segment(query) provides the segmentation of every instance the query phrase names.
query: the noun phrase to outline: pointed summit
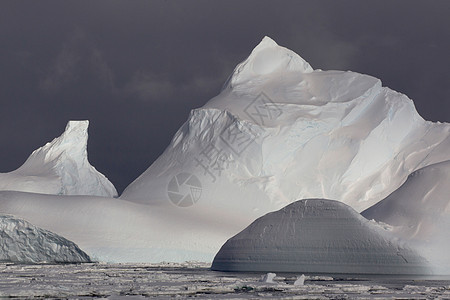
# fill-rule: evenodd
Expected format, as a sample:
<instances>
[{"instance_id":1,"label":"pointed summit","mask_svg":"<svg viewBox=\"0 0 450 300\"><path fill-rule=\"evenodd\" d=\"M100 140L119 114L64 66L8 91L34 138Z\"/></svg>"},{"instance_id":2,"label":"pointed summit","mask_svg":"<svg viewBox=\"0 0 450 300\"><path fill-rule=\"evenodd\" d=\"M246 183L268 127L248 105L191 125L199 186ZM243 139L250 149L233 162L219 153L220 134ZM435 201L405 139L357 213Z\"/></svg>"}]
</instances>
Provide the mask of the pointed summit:
<instances>
[{"instance_id":1,"label":"pointed summit","mask_svg":"<svg viewBox=\"0 0 450 300\"><path fill-rule=\"evenodd\" d=\"M295 72L308 73L313 71L313 68L304 59L294 52L284 47L280 46L273 40L269 37L265 36L262 40L253 50L247 59L236 67L226 86L231 84L232 87L238 85L258 76L268 76L285 72Z\"/></svg>"},{"instance_id":2,"label":"pointed summit","mask_svg":"<svg viewBox=\"0 0 450 300\"><path fill-rule=\"evenodd\" d=\"M89 163L87 152L88 131L89 121L85 120L82 121L69 121L62 135L34 151L22 166L16 170L9 173L0 174L0 190L10 190L32 192L48 194L81 195L87 195L106 196L110 197L117 196L117 191L104 175L100 173Z\"/></svg>"},{"instance_id":3,"label":"pointed summit","mask_svg":"<svg viewBox=\"0 0 450 300\"><path fill-rule=\"evenodd\" d=\"M264 36L264 37L259 44L255 47L253 51L254 51L259 48L270 47L279 47L279 46L274 40L267 36Z\"/></svg>"},{"instance_id":4,"label":"pointed summit","mask_svg":"<svg viewBox=\"0 0 450 300\"><path fill-rule=\"evenodd\" d=\"M88 126L89 126L89 122L88 120L84 120L78 121L70 120L67 124L65 129L65 133L74 133L79 134L81 133L82 135L87 134Z\"/></svg>"},{"instance_id":5,"label":"pointed summit","mask_svg":"<svg viewBox=\"0 0 450 300\"><path fill-rule=\"evenodd\" d=\"M72 120L67 123L65 130L61 136L55 139L41 148L34 151L32 155L40 150L46 152L45 160L51 160L59 156L63 153L71 157L77 157L83 160L87 160L87 153L88 131L89 121L85 120L77 121Z\"/></svg>"}]
</instances>

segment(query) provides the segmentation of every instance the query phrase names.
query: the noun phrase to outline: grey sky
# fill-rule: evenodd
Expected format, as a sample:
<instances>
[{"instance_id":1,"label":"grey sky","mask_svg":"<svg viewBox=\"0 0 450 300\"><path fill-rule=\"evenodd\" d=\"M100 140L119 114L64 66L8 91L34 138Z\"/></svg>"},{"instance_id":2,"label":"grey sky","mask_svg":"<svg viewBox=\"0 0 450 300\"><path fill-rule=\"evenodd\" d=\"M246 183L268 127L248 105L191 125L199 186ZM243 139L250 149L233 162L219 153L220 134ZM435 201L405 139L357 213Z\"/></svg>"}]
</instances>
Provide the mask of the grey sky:
<instances>
[{"instance_id":1,"label":"grey sky","mask_svg":"<svg viewBox=\"0 0 450 300\"><path fill-rule=\"evenodd\" d=\"M384 85L406 94L413 99L420 114L427 120L450 122L450 1L384 1L374 0L334 1L112 1L33 1L3 0L0 4L0 172L7 172L19 167L33 150L61 134L67 121L73 119L90 119L89 158L92 164L112 181L120 191L146 169L167 146L172 136L187 118L190 109L201 106L218 92L235 65L244 59L264 36L268 35L278 43L297 52L315 68L349 70L372 75L381 79Z\"/></svg>"}]
</instances>

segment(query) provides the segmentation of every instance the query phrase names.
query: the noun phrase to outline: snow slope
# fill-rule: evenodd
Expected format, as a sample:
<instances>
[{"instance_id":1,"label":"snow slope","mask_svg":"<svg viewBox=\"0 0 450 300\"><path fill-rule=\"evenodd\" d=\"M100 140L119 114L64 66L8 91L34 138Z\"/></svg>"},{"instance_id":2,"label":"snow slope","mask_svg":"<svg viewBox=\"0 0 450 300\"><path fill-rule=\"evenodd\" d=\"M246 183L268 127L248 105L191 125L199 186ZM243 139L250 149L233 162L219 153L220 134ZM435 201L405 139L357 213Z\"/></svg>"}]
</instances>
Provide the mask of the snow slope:
<instances>
[{"instance_id":1,"label":"snow slope","mask_svg":"<svg viewBox=\"0 0 450 300\"><path fill-rule=\"evenodd\" d=\"M441 268L440 273L444 272L448 273L450 269L450 200L450 160L425 167L411 174L406 181L401 187L386 198L363 212L361 214L367 218L386 223L393 226L392 232L401 238L409 240L425 255L437 266Z\"/></svg>"},{"instance_id":2,"label":"snow slope","mask_svg":"<svg viewBox=\"0 0 450 300\"><path fill-rule=\"evenodd\" d=\"M80 249L72 242L51 232L39 228L23 220L17 219L11 216L0 215L0 261L5 262L36 263L71 263L90 262L89 256Z\"/></svg>"},{"instance_id":3,"label":"snow slope","mask_svg":"<svg viewBox=\"0 0 450 300\"><path fill-rule=\"evenodd\" d=\"M58 234L74 242L94 260L105 262L128 262L132 263L169 261L174 262L195 261L211 262L215 254L227 239L242 229L243 221L231 215L225 217L219 210L200 210L170 209L163 207L145 205L113 198L86 196L67 196L36 194L12 191L0 191L0 212L10 214L26 220L35 225Z\"/></svg>"},{"instance_id":4,"label":"snow slope","mask_svg":"<svg viewBox=\"0 0 450 300\"><path fill-rule=\"evenodd\" d=\"M411 172L427 165L450 159L450 124L425 122L416 111L413 102L404 95L382 86L381 81L373 77L352 72L313 70L309 64L294 52L278 45L266 36L245 61L237 66L219 95L212 99L203 107L192 111L187 121L176 134L167 149L144 173L125 189L120 198L150 205L172 205L168 192L169 182L180 173L193 174L201 184L201 195L196 195L195 206L212 207L231 213L241 213L248 216L248 223L268 212L279 209L298 199L321 198L340 200L359 211L366 209L388 195L402 184Z\"/></svg>"},{"instance_id":5,"label":"snow slope","mask_svg":"<svg viewBox=\"0 0 450 300\"><path fill-rule=\"evenodd\" d=\"M427 262L404 243L364 218L350 207L338 201L315 199L297 201L278 211L270 213L258 219L245 229L225 243L214 259L211 269L222 271L248 271L297 272L321 273L382 274L430 274Z\"/></svg>"},{"instance_id":6,"label":"snow slope","mask_svg":"<svg viewBox=\"0 0 450 300\"><path fill-rule=\"evenodd\" d=\"M112 197L117 196L117 191L111 182L103 175L90 165L87 157L88 121L69 121L63 134L49 143L38 149L33 152L21 167L14 171L0 174L0 190L9 190L62 195L92 195Z\"/></svg>"}]
</instances>

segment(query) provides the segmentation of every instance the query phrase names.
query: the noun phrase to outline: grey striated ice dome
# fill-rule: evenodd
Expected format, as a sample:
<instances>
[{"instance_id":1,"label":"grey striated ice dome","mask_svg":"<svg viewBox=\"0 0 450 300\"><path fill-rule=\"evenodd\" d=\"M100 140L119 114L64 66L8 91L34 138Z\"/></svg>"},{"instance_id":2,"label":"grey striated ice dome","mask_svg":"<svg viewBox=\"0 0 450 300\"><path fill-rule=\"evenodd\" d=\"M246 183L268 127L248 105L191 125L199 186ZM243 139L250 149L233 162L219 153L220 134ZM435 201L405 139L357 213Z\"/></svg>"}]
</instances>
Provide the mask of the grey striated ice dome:
<instances>
[{"instance_id":1,"label":"grey striated ice dome","mask_svg":"<svg viewBox=\"0 0 450 300\"><path fill-rule=\"evenodd\" d=\"M338 201L317 199L310 199L295 202L278 211L270 213L258 219L238 234L228 240L222 247L215 257L212 266L212 270L229 271L256 271L289 272L339 273L366 274L427 274L431 272L426 260L400 240L392 236L386 231L363 217L350 207Z\"/></svg>"}]
</instances>

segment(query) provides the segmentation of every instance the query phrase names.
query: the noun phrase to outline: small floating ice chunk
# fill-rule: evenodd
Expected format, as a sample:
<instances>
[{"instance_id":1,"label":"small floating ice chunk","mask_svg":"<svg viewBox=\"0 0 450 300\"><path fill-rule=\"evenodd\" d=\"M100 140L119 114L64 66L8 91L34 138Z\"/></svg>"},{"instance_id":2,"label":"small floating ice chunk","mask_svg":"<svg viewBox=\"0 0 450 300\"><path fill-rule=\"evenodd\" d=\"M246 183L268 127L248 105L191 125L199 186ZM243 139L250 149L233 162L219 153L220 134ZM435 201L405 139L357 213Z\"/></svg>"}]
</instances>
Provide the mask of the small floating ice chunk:
<instances>
[{"instance_id":1,"label":"small floating ice chunk","mask_svg":"<svg viewBox=\"0 0 450 300\"><path fill-rule=\"evenodd\" d=\"M305 275L303 273L302 275L297 277L297 279L294 283L295 286L303 286L304 284L305 279Z\"/></svg>"},{"instance_id":2,"label":"small floating ice chunk","mask_svg":"<svg viewBox=\"0 0 450 300\"><path fill-rule=\"evenodd\" d=\"M264 275L263 275L261 279L260 278L260 282L271 283L276 283L272 280L276 277L276 273L268 273Z\"/></svg>"}]
</instances>

